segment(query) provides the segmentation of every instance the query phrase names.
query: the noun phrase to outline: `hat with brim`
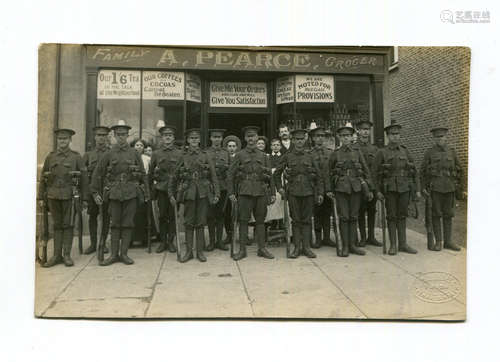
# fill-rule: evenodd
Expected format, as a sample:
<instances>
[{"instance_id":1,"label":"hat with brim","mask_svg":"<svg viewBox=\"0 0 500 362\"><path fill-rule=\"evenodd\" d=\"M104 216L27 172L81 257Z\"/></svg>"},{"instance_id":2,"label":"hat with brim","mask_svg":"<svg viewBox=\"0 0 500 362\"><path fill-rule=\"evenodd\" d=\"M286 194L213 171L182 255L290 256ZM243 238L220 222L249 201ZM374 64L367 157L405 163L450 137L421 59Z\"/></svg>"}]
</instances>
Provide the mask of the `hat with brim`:
<instances>
[{"instance_id":1,"label":"hat with brim","mask_svg":"<svg viewBox=\"0 0 500 362\"><path fill-rule=\"evenodd\" d=\"M356 128L360 129L361 125L366 124L370 126L368 127L372 127L373 125L373 123L371 121L367 120L361 120L356 123Z\"/></svg>"},{"instance_id":2,"label":"hat with brim","mask_svg":"<svg viewBox=\"0 0 500 362\"><path fill-rule=\"evenodd\" d=\"M352 134L354 134L355 131L353 127L352 126L344 125L346 126L339 127L336 131L337 134L339 134L343 131L348 131Z\"/></svg>"},{"instance_id":3,"label":"hat with brim","mask_svg":"<svg viewBox=\"0 0 500 362\"><path fill-rule=\"evenodd\" d=\"M320 127L315 128L310 130L309 132L312 137L313 135L313 137L319 134L322 134L326 135L326 131L325 128L320 126Z\"/></svg>"},{"instance_id":4,"label":"hat with brim","mask_svg":"<svg viewBox=\"0 0 500 362\"><path fill-rule=\"evenodd\" d=\"M171 125L165 125L160 128L159 128L158 132L161 134L166 133L168 131L170 131L175 134L176 130L176 127Z\"/></svg>"},{"instance_id":5,"label":"hat with brim","mask_svg":"<svg viewBox=\"0 0 500 362\"><path fill-rule=\"evenodd\" d=\"M54 130L54 132L56 135L61 134L66 134L68 136L73 136L75 133L75 131L71 129L63 128L58 129Z\"/></svg>"},{"instance_id":6,"label":"hat with brim","mask_svg":"<svg viewBox=\"0 0 500 362\"><path fill-rule=\"evenodd\" d=\"M247 127L243 127L242 130L243 135L245 135L249 132L254 132L258 134L260 128L256 126L245 126Z\"/></svg>"},{"instance_id":7,"label":"hat with brim","mask_svg":"<svg viewBox=\"0 0 500 362\"><path fill-rule=\"evenodd\" d=\"M226 131L226 129L209 129L209 135L211 135L215 133L216 134L221 134L223 136Z\"/></svg>"},{"instance_id":8,"label":"hat with brim","mask_svg":"<svg viewBox=\"0 0 500 362\"><path fill-rule=\"evenodd\" d=\"M93 129L94 133L98 133L96 132L101 131L106 132L106 134L108 134L112 131L111 130L109 127L105 126L97 126L93 127Z\"/></svg>"},{"instance_id":9,"label":"hat with brim","mask_svg":"<svg viewBox=\"0 0 500 362\"><path fill-rule=\"evenodd\" d=\"M233 135L229 135L224 138L223 143L224 147L227 147L227 144L232 141L236 143L238 148L241 149L241 141L237 136Z\"/></svg>"},{"instance_id":10,"label":"hat with brim","mask_svg":"<svg viewBox=\"0 0 500 362\"><path fill-rule=\"evenodd\" d=\"M449 128L445 127L434 127L436 128L432 128L430 132L434 135L439 135L439 134L443 135L447 133L449 130Z\"/></svg>"},{"instance_id":11,"label":"hat with brim","mask_svg":"<svg viewBox=\"0 0 500 362\"><path fill-rule=\"evenodd\" d=\"M192 134L195 133L199 135L200 137L201 135L201 129L199 128L190 128L192 129L187 129L185 132L185 136L188 137Z\"/></svg>"},{"instance_id":12,"label":"hat with brim","mask_svg":"<svg viewBox=\"0 0 500 362\"><path fill-rule=\"evenodd\" d=\"M132 128L126 124L124 120L119 120L117 124L112 126L111 129L111 130L116 131L118 129L124 129L129 130Z\"/></svg>"},{"instance_id":13,"label":"hat with brim","mask_svg":"<svg viewBox=\"0 0 500 362\"><path fill-rule=\"evenodd\" d=\"M402 128L402 127L395 119L391 120L391 124L390 124L384 128L384 131L387 133L389 133L390 130L395 129L401 130Z\"/></svg>"},{"instance_id":14,"label":"hat with brim","mask_svg":"<svg viewBox=\"0 0 500 362\"><path fill-rule=\"evenodd\" d=\"M299 135L303 135L307 134L307 130L305 129L293 129L295 130L291 131L291 136L294 137Z\"/></svg>"}]
</instances>

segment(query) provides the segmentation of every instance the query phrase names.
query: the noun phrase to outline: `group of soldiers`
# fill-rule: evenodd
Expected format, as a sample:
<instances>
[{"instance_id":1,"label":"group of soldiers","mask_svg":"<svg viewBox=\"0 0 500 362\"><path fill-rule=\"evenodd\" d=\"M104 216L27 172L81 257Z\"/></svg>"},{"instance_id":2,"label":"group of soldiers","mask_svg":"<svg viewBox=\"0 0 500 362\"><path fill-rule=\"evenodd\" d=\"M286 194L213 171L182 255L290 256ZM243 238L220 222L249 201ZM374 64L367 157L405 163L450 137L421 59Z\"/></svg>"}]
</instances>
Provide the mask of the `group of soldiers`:
<instances>
[{"instance_id":1,"label":"group of soldiers","mask_svg":"<svg viewBox=\"0 0 500 362\"><path fill-rule=\"evenodd\" d=\"M424 195L429 205L430 218L428 228L432 228L433 238L428 241L428 249L438 251L443 247L457 251L461 249L452 239L452 219L454 215L455 198L463 198L461 170L455 151L446 144L447 127L440 127L431 129L435 144L426 151L421 167L417 168L409 151L400 141L401 124L391 123L385 130L389 143L381 149L369 143L372 123L364 120L357 123L355 128L349 125L336 129L341 145L334 150L327 148L325 142L326 131L320 127L310 130L296 129L291 132L293 146L283 152L277 167L272 169L269 156L256 148L259 128L251 126L242 129L246 146L233 156L222 145L225 129L209 129L210 147L200 149L201 129L188 129L185 133L186 148L180 150L175 144L176 127L168 124L160 128L161 146L153 154L147 175L139 154L127 143L130 127L122 121L111 127L98 126L94 128L96 148L82 157L69 147L74 131L69 129L55 130L57 149L48 155L42 169L38 198L41 206L49 209L53 220L54 238L54 256L42 265L48 267L61 263L72 267L71 251L73 239L73 198L78 194L88 211L91 244L84 254L98 251L98 217L111 232L109 258L99 258L99 265L106 266L119 261L129 265L134 262L128 255L134 224L134 215L139 204L157 200L159 212L159 246L156 252L178 252L178 262L185 262L196 257L201 262L207 261L203 251L229 250L223 238L224 223L229 209L234 224L225 231L234 244L239 243L238 252L232 250L231 257L237 261L247 256L246 247L249 240L249 223L254 222L254 234L258 256L269 259L275 258L266 247L265 222L268 206L276 201L277 192L284 201L291 220L290 234L294 248L286 257L295 258L302 254L310 258L317 257L311 249L326 246L337 247L337 256L346 257L350 254L365 255L363 248L368 244L380 247L382 243L375 238L375 222L377 199L383 204L390 245L388 255L394 255L398 252L417 253L408 243L406 236L406 221L409 203ZM184 207L185 253L180 254L178 211L181 203ZM331 238L331 215L341 237L334 242ZM111 131L117 142L109 149L107 141ZM206 246L204 229L208 225L209 242ZM307 137L313 142L313 147L306 147ZM104 244L100 253L108 252ZM358 140L353 141L356 130Z\"/></svg>"}]
</instances>

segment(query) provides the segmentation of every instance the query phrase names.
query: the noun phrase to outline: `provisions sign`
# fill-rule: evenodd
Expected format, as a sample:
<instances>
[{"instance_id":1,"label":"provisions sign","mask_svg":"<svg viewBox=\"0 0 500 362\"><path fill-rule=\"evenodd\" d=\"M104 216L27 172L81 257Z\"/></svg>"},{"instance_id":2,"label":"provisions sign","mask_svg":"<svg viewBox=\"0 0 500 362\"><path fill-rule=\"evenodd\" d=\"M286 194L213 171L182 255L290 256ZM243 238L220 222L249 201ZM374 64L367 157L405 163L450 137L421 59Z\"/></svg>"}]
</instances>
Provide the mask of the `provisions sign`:
<instances>
[{"instance_id":1,"label":"provisions sign","mask_svg":"<svg viewBox=\"0 0 500 362\"><path fill-rule=\"evenodd\" d=\"M296 84L295 88L296 94L296 101L306 103L310 102L315 103L334 103L334 80L332 75L296 75Z\"/></svg>"}]
</instances>

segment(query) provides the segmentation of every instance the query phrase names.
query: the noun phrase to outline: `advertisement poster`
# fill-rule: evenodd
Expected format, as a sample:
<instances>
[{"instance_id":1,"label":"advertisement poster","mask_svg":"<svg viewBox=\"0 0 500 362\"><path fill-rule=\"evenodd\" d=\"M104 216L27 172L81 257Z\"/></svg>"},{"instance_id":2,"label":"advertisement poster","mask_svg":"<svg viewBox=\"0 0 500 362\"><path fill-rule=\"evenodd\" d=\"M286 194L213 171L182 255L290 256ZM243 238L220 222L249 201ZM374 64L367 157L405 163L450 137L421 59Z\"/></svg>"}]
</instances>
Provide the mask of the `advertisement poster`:
<instances>
[{"instance_id":1,"label":"advertisement poster","mask_svg":"<svg viewBox=\"0 0 500 362\"><path fill-rule=\"evenodd\" d=\"M210 107L230 107L253 108L267 108L267 86L265 82L210 82Z\"/></svg>"},{"instance_id":2,"label":"advertisement poster","mask_svg":"<svg viewBox=\"0 0 500 362\"><path fill-rule=\"evenodd\" d=\"M188 73L186 73L186 100L201 103L201 82L200 78L196 75Z\"/></svg>"},{"instance_id":3,"label":"advertisement poster","mask_svg":"<svg viewBox=\"0 0 500 362\"><path fill-rule=\"evenodd\" d=\"M143 71L143 99L148 100L155 100L159 99L170 100L184 100L184 73L182 72L149 71Z\"/></svg>"},{"instance_id":4,"label":"advertisement poster","mask_svg":"<svg viewBox=\"0 0 500 362\"><path fill-rule=\"evenodd\" d=\"M296 101L306 103L310 102L315 103L334 103L334 80L332 75L296 75Z\"/></svg>"},{"instance_id":5,"label":"advertisement poster","mask_svg":"<svg viewBox=\"0 0 500 362\"><path fill-rule=\"evenodd\" d=\"M277 80L276 89L276 104L293 103L294 101L294 76L289 76L287 77L282 77Z\"/></svg>"},{"instance_id":6,"label":"advertisement poster","mask_svg":"<svg viewBox=\"0 0 500 362\"><path fill-rule=\"evenodd\" d=\"M122 70L100 70L98 75L97 90L97 95L98 99L139 99L140 97L141 84L140 75L140 71Z\"/></svg>"}]
</instances>

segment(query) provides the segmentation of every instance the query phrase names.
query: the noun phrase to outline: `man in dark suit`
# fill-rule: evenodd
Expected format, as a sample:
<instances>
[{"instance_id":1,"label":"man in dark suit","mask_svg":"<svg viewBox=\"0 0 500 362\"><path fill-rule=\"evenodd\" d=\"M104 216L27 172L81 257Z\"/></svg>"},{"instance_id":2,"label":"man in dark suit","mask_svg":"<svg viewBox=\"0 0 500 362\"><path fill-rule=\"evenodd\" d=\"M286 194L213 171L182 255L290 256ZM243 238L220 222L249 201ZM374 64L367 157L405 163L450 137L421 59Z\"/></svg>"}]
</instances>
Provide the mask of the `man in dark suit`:
<instances>
[{"instance_id":1,"label":"man in dark suit","mask_svg":"<svg viewBox=\"0 0 500 362\"><path fill-rule=\"evenodd\" d=\"M279 137L281 141L281 153L283 154L293 149L293 145L290 138L290 132L288 126L285 124L280 124L278 128L279 133Z\"/></svg>"}]
</instances>

